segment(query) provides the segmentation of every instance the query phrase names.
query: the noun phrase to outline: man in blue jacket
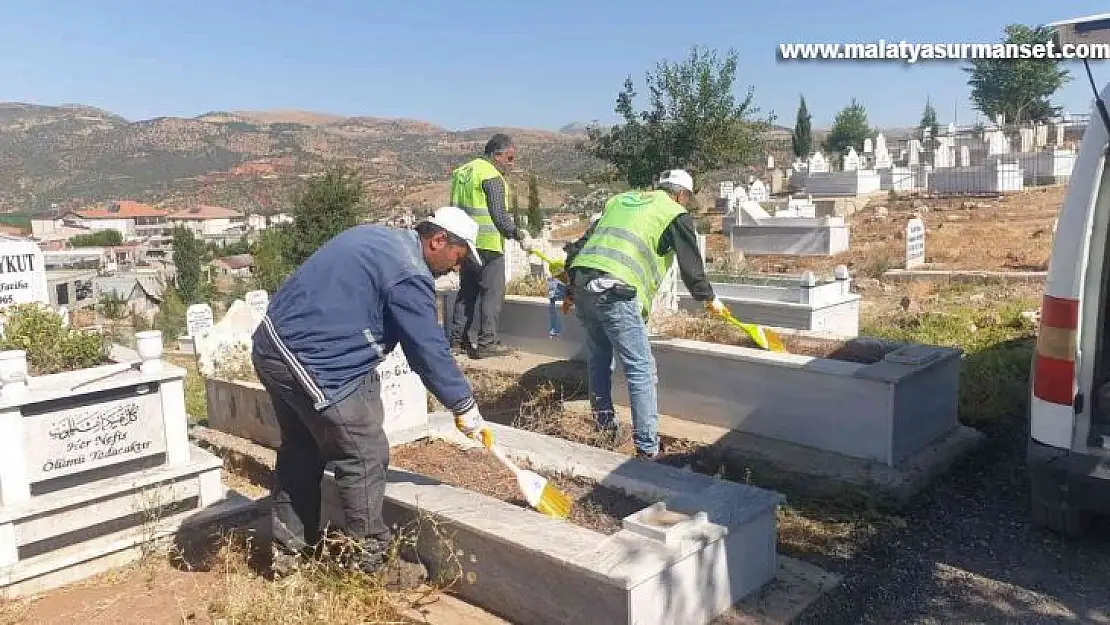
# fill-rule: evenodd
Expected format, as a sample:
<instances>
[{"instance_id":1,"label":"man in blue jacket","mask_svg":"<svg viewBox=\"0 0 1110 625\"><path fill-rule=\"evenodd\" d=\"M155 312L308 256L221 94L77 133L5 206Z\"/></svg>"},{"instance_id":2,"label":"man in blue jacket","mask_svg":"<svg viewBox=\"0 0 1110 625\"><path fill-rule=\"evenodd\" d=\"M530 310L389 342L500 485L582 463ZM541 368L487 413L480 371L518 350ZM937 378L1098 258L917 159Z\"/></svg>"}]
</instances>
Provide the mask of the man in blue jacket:
<instances>
[{"instance_id":1,"label":"man in blue jacket","mask_svg":"<svg viewBox=\"0 0 1110 625\"><path fill-rule=\"evenodd\" d=\"M387 570L386 555L392 536L381 515L390 453L375 367L400 344L410 364L436 398L456 416L456 425L467 435L484 434L484 424L470 386L459 369L439 323L434 278L458 269L467 256L480 263L475 247L478 225L462 209L446 206L411 230L360 224L341 233L322 246L292 274L275 293L253 338L252 359L257 375L270 396L282 435L276 465L271 517L273 537L273 570L277 577L291 572L320 545L321 480L326 462L332 462L345 519L342 535L360 544L349 565L369 573Z\"/></svg>"}]
</instances>

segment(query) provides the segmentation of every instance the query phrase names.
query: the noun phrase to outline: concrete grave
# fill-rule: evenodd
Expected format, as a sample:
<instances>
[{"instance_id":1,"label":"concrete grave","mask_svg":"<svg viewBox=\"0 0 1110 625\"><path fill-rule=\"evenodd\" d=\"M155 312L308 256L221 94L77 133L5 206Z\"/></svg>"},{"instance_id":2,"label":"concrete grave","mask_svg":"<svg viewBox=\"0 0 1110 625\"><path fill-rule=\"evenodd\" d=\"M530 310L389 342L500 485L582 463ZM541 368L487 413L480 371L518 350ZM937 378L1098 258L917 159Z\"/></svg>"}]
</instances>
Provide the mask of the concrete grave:
<instances>
[{"instance_id":1,"label":"concrete grave","mask_svg":"<svg viewBox=\"0 0 1110 625\"><path fill-rule=\"evenodd\" d=\"M865 138L863 146L863 152L866 154L873 154L873 144L872 139L869 137Z\"/></svg>"},{"instance_id":2,"label":"concrete grave","mask_svg":"<svg viewBox=\"0 0 1110 625\"><path fill-rule=\"evenodd\" d=\"M905 266L906 269L912 269L921 266L925 264L925 227L923 222L919 217L914 217L908 221L905 232L906 249Z\"/></svg>"},{"instance_id":3,"label":"concrete grave","mask_svg":"<svg viewBox=\"0 0 1110 625\"><path fill-rule=\"evenodd\" d=\"M824 217L813 219L799 217L759 219L753 224L736 224L729 231L731 250L742 252L747 255L780 255L831 256L847 251L849 246L849 227L842 217Z\"/></svg>"},{"instance_id":4,"label":"concrete grave","mask_svg":"<svg viewBox=\"0 0 1110 625\"><path fill-rule=\"evenodd\" d=\"M414 544L433 577L454 582L451 592L510 621L529 624L580 623L706 624L769 585L781 571L776 546L776 508L784 499L777 493L660 464L634 461L625 455L494 423L490 428L511 457L537 471L570 475L644 500L645 506L624 518L623 527L608 535L565 521L552 519L527 508L444 483L412 471L392 466L388 472L383 511L387 523L417 534ZM449 414L436 412L425 427L407 432L403 442L438 439L470 450L478 445L458 433ZM324 471L322 515L324 522L344 523L331 466ZM217 445L230 443L205 433Z\"/></svg>"},{"instance_id":5,"label":"concrete grave","mask_svg":"<svg viewBox=\"0 0 1110 625\"><path fill-rule=\"evenodd\" d=\"M877 170L873 169L857 169L849 171L827 172L817 172L809 171L800 177L800 186L804 187L806 192L812 195L821 197L832 196L855 196L866 195L881 189L881 179Z\"/></svg>"},{"instance_id":6,"label":"concrete grave","mask_svg":"<svg viewBox=\"0 0 1110 625\"><path fill-rule=\"evenodd\" d=\"M851 280L846 267L839 266L830 280L819 280L811 273L795 276L765 275L748 275L731 282L713 282L714 291L736 318L749 322L781 328L790 328L821 336L851 338L858 337L861 295L851 292ZM682 288L679 302L681 309L691 313L699 313L704 307L691 297L688 291Z\"/></svg>"},{"instance_id":7,"label":"concrete grave","mask_svg":"<svg viewBox=\"0 0 1110 625\"><path fill-rule=\"evenodd\" d=\"M737 431L894 466L956 429L961 351L937 346L896 343L865 337L850 340L848 346L886 353L875 362L856 362L690 340L655 337L651 341L659 378L667 383L659 386L659 412L679 419ZM498 328L503 341L512 347L554 358L567 358L566 353L585 353L584 341L571 346L569 336L582 336L581 326L574 314L564 317L564 340L546 341L546 299L507 296L501 318L514 320ZM613 377L615 402L628 406L627 389L621 374ZM550 343L561 343L561 353L554 352Z\"/></svg>"},{"instance_id":8,"label":"concrete grave","mask_svg":"<svg viewBox=\"0 0 1110 625\"><path fill-rule=\"evenodd\" d=\"M219 514L227 498L219 458L189 444L184 399L184 370L161 361L162 347L160 331L138 332L139 362L124 354L125 362L37 377L28 376L24 352L0 352L0 584L9 597L35 593L87 577L138 558L137 546L180 529L184 524Z\"/></svg>"},{"instance_id":9,"label":"concrete grave","mask_svg":"<svg viewBox=\"0 0 1110 625\"><path fill-rule=\"evenodd\" d=\"M1009 163L993 160L987 164L969 167L947 168L935 171L929 175L926 187L932 193L980 193L985 192L996 193L1021 191L1024 187L1024 176L1021 166L1017 163Z\"/></svg>"},{"instance_id":10,"label":"concrete grave","mask_svg":"<svg viewBox=\"0 0 1110 625\"><path fill-rule=\"evenodd\" d=\"M256 381L223 379L205 376L206 401L209 424L211 428L250 440L261 445L276 448L280 443L280 436L271 401L263 386ZM392 440L399 433L426 425L428 412L427 392L419 376L411 368L401 346L397 347L387 355L371 377L372 395L382 402L385 416L385 431Z\"/></svg>"}]
</instances>

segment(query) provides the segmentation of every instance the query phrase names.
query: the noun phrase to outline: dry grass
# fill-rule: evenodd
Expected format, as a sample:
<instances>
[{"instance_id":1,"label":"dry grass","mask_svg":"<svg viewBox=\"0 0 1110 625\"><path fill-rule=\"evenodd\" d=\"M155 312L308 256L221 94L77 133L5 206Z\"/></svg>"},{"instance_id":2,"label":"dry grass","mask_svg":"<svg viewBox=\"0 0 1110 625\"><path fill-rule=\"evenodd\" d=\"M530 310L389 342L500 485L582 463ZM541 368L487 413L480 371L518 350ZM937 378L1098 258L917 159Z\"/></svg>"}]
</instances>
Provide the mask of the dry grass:
<instances>
[{"instance_id":1,"label":"dry grass","mask_svg":"<svg viewBox=\"0 0 1110 625\"><path fill-rule=\"evenodd\" d=\"M904 231L907 220L918 211L926 227L926 261L935 268L948 269L1005 271L1041 271L1046 269L1053 239L1052 226L1062 204L1067 187L1062 185L1032 189L999 198L948 199L875 198L866 209L847 218L850 225L851 250L833 257L760 256L747 258L748 265L756 272L793 273L808 270L830 273L836 265L845 264L855 277L878 277L884 270L903 267L905 255ZM713 234L708 242L711 250L726 250L729 244L723 235Z\"/></svg>"},{"instance_id":2,"label":"dry grass","mask_svg":"<svg viewBox=\"0 0 1110 625\"><path fill-rule=\"evenodd\" d=\"M787 353L852 362L871 363L879 361L884 355L892 350L894 346L883 342L864 339L855 339L844 341L814 338L791 334L780 334ZM665 336L759 349L757 345L746 332L724 321L708 317L679 313L660 318L656 325L657 330Z\"/></svg>"},{"instance_id":3,"label":"dry grass","mask_svg":"<svg viewBox=\"0 0 1110 625\"><path fill-rule=\"evenodd\" d=\"M511 280L506 286L506 294L518 296L541 297L548 297L548 286L545 278L537 277L526 275Z\"/></svg>"}]
</instances>

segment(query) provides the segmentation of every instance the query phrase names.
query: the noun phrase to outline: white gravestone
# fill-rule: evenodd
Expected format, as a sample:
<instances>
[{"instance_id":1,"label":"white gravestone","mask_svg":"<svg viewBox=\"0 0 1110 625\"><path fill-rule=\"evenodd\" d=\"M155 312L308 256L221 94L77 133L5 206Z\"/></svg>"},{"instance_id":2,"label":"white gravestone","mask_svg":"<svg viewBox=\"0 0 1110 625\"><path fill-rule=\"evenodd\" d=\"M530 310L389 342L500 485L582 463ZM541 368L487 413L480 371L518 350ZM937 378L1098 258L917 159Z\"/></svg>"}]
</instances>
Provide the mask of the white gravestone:
<instances>
[{"instance_id":1,"label":"white gravestone","mask_svg":"<svg viewBox=\"0 0 1110 625\"><path fill-rule=\"evenodd\" d=\"M822 152L818 151L811 156L808 160L808 173L827 173L829 170L828 162Z\"/></svg>"},{"instance_id":2,"label":"white gravestone","mask_svg":"<svg viewBox=\"0 0 1110 625\"><path fill-rule=\"evenodd\" d=\"M970 150L969 146L965 144L960 146L960 167L971 167L971 161Z\"/></svg>"},{"instance_id":3,"label":"white gravestone","mask_svg":"<svg viewBox=\"0 0 1110 625\"><path fill-rule=\"evenodd\" d=\"M908 149L907 164L911 166L919 165L919 156L923 149L921 142L917 139L913 139L909 141Z\"/></svg>"},{"instance_id":4,"label":"white gravestone","mask_svg":"<svg viewBox=\"0 0 1110 625\"><path fill-rule=\"evenodd\" d=\"M915 217L910 219L906 227L905 235L906 245L906 255L905 268L910 269L925 264L925 226L920 218Z\"/></svg>"},{"instance_id":5,"label":"white gravestone","mask_svg":"<svg viewBox=\"0 0 1110 625\"><path fill-rule=\"evenodd\" d=\"M244 296L245 302L249 308L259 316L265 316L268 307L269 299L268 291L262 290L248 291Z\"/></svg>"},{"instance_id":6,"label":"white gravestone","mask_svg":"<svg viewBox=\"0 0 1110 625\"><path fill-rule=\"evenodd\" d=\"M893 165L892 158L886 144L885 136L880 132L875 139L874 154L875 163L874 165L875 169L890 169Z\"/></svg>"},{"instance_id":7,"label":"white gravestone","mask_svg":"<svg viewBox=\"0 0 1110 625\"><path fill-rule=\"evenodd\" d=\"M1019 129L1020 147L1020 153L1027 153L1033 151L1034 135L1034 129L1029 127Z\"/></svg>"},{"instance_id":8,"label":"white gravestone","mask_svg":"<svg viewBox=\"0 0 1110 625\"><path fill-rule=\"evenodd\" d=\"M49 305L50 301L48 293L43 252L35 243L28 241L1 241L0 246L0 306L38 302Z\"/></svg>"},{"instance_id":9,"label":"white gravestone","mask_svg":"<svg viewBox=\"0 0 1110 625\"><path fill-rule=\"evenodd\" d=\"M214 316L211 307L205 303L203 304L196 304L189 306L186 312L187 331L188 337L196 337L202 335L212 328L214 321Z\"/></svg>"},{"instance_id":10,"label":"white gravestone","mask_svg":"<svg viewBox=\"0 0 1110 625\"><path fill-rule=\"evenodd\" d=\"M399 344L393 351L387 354L371 375L371 383L378 392L384 416L384 428L387 435L398 433L412 428L426 427L428 416L427 391L420 377L411 368Z\"/></svg>"},{"instance_id":11,"label":"white gravestone","mask_svg":"<svg viewBox=\"0 0 1110 625\"><path fill-rule=\"evenodd\" d=\"M872 139L868 137L869 138L865 138L863 146L863 151L865 154L869 154L873 153L873 144Z\"/></svg>"},{"instance_id":12,"label":"white gravestone","mask_svg":"<svg viewBox=\"0 0 1110 625\"><path fill-rule=\"evenodd\" d=\"M843 163L843 167L844 171L857 171L860 167L860 158L857 152L855 151L854 146L850 146L848 152L845 157Z\"/></svg>"},{"instance_id":13,"label":"white gravestone","mask_svg":"<svg viewBox=\"0 0 1110 625\"><path fill-rule=\"evenodd\" d=\"M762 181L757 179L758 180L753 181L749 189L748 194L751 201L759 202L768 201L769 197L768 191L765 185Z\"/></svg>"},{"instance_id":14,"label":"white gravestone","mask_svg":"<svg viewBox=\"0 0 1110 625\"><path fill-rule=\"evenodd\" d=\"M1048 142L1048 126L1044 123L1036 123L1034 130L1034 146L1039 149L1047 146Z\"/></svg>"}]
</instances>

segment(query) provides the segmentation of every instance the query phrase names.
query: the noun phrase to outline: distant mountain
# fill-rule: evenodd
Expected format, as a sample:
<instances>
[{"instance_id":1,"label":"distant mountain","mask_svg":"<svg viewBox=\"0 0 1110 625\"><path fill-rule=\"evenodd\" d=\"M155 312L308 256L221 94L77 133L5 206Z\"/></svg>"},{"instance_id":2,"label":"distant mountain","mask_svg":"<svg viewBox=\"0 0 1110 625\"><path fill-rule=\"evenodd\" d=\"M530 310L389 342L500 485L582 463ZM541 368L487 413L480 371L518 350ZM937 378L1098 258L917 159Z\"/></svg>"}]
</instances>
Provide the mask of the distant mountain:
<instances>
[{"instance_id":1,"label":"distant mountain","mask_svg":"<svg viewBox=\"0 0 1110 625\"><path fill-rule=\"evenodd\" d=\"M0 103L0 211L39 211L119 198L173 204L196 200L250 210L283 209L295 184L330 161L343 161L362 168L375 203L400 203L410 189L443 181L452 167L479 153L493 132L509 132L518 143L522 164L545 179L575 179L595 169L600 164L574 150L575 137L563 133L529 129L480 128L454 132L421 120L368 117L346 117L306 111L214 111L192 118L165 117L136 121L84 105L45 106L23 103Z\"/></svg>"}]
</instances>

